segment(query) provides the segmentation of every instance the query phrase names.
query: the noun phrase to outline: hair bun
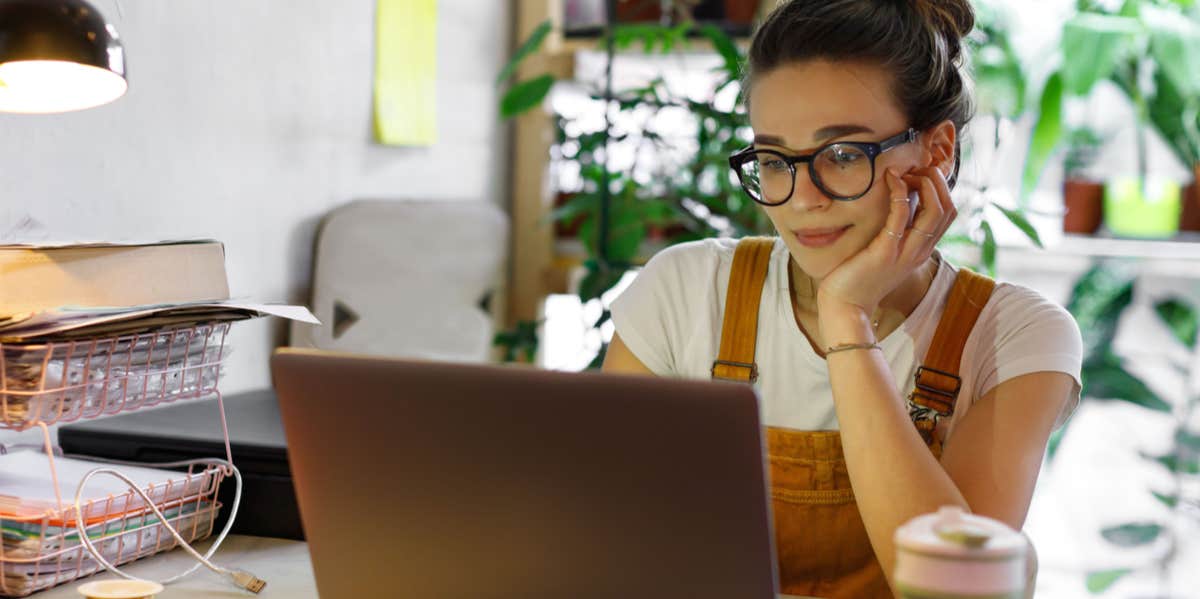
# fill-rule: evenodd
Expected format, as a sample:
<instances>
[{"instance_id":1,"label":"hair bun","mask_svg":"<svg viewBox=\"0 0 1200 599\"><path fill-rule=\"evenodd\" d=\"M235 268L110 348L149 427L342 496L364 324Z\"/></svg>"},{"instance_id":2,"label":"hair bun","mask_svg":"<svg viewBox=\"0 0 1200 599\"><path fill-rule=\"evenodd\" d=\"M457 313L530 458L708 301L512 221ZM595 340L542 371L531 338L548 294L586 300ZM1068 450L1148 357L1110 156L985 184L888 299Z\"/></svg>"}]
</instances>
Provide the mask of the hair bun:
<instances>
[{"instance_id":1,"label":"hair bun","mask_svg":"<svg viewBox=\"0 0 1200 599\"><path fill-rule=\"evenodd\" d=\"M910 0L912 8L928 23L943 35L950 51L952 61L961 51L961 39L967 36L975 26L975 13L970 0Z\"/></svg>"}]
</instances>

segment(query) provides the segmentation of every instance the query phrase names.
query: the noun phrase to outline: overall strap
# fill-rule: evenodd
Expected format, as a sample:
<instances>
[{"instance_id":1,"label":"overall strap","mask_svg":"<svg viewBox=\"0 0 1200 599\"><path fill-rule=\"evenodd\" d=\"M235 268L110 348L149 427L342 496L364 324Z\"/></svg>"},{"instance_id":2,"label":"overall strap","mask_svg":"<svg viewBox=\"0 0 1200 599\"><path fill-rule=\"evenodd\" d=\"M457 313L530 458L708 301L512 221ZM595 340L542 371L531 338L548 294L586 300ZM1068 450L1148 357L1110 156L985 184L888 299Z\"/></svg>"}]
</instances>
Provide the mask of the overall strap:
<instances>
[{"instance_id":1,"label":"overall strap","mask_svg":"<svg viewBox=\"0 0 1200 599\"><path fill-rule=\"evenodd\" d=\"M758 377L755 355L759 309L763 286L766 280L770 258L776 239L772 237L748 237L740 240L735 250L727 291L718 359L713 364L711 371L712 379L754 383Z\"/></svg>"},{"instance_id":2,"label":"overall strap","mask_svg":"<svg viewBox=\"0 0 1200 599\"><path fill-rule=\"evenodd\" d=\"M915 376L915 387L909 399L910 413L918 429L935 454L940 454L940 443L933 434L938 420L953 415L957 397L961 389L960 364L966 341L996 285L994 280L962 267L958 274L928 351Z\"/></svg>"}]
</instances>

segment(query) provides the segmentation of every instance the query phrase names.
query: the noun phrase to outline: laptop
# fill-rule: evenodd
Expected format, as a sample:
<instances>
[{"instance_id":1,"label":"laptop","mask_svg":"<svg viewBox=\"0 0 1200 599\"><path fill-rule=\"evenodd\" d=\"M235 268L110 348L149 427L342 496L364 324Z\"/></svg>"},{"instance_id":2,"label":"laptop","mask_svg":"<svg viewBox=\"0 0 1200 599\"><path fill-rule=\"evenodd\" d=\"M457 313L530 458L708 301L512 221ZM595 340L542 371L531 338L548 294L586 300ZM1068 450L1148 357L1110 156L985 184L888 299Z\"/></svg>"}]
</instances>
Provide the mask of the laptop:
<instances>
[{"instance_id":1,"label":"laptop","mask_svg":"<svg viewBox=\"0 0 1200 599\"><path fill-rule=\"evenodd\" d=\"M490 598L774 598L776 574L757 397L751 387L739 384L592 373L563 373L526 368L363 357L285 348L272 355L272 368L300 511L320 596L324 599L371 597Z\"/></svg>"}]
</instances>

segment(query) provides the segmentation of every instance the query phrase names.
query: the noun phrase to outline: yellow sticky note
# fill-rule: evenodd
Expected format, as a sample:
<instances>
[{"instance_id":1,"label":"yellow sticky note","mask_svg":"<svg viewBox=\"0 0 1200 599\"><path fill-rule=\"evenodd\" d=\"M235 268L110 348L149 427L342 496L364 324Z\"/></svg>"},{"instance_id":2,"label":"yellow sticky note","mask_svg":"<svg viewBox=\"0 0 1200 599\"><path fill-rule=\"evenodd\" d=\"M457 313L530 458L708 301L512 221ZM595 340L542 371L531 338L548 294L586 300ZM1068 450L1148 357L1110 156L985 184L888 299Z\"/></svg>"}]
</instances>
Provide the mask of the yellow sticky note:
<instances>
[{"instance_id":1,"label":"yellow sticky note","mask_svg":"<svg viewBox=\"0 0 1200 599\"><path fill-rule=\"evenodd\" d=\"M374 103L375 134L377 142L388 145L420 146L436 144L436 25L437 19L436 0L378 0L376 19L376 61Z\"/></svg>"}]
</instances>

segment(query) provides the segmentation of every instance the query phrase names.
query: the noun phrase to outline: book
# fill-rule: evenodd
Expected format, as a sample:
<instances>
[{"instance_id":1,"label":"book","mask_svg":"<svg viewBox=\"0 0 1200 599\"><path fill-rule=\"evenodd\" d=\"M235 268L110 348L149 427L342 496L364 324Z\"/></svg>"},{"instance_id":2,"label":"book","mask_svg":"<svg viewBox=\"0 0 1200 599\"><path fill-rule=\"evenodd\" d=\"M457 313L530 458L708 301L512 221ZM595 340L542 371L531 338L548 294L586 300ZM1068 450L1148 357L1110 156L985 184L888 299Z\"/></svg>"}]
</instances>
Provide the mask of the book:
<instances>
[{"instance_id":1,"label":"book","mask_svg":"<svg viewBox=\"0 0 1200 599\"><path fill-rule=\"evenodd\" d=\"M223 244L213 240L195 240L129 244L104 243L17 245L0 245L0 321L26 318L30 314L66 307L113 308L186 302L219 301L230 299Z\"/></svg>"}]
</instances>

